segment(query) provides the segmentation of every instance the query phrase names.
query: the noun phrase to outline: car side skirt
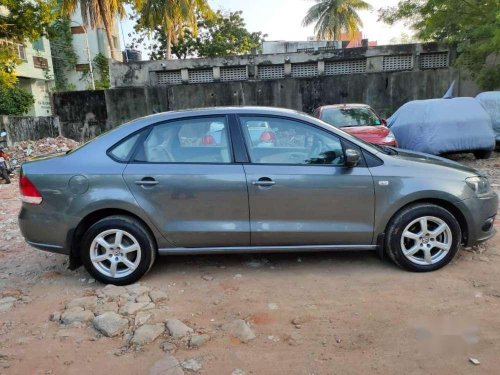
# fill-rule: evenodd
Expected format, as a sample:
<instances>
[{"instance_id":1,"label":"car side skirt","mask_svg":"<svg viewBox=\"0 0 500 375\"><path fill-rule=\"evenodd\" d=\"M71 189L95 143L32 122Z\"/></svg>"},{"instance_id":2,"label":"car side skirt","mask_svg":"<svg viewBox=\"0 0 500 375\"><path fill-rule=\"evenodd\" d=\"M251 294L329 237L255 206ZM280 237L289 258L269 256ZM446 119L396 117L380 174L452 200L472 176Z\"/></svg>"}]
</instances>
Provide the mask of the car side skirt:
<instances>
[{"instance_id":1,"label":"car side skirt","mask_svg":"<svg viewBox=\"0 0 500 375\"><path fill-rule=\"evenodd\" d=\"M322 251L326 252L331 251L372 251L377 250L377 245L298 245L296 246L253 246L231 247L199 247L185 248L181 247L175 248L161 248L157 250L160 255L190 254L206 254L229 253L270 253L293 252L309 252Z\"/></svg>"}]
</instances>

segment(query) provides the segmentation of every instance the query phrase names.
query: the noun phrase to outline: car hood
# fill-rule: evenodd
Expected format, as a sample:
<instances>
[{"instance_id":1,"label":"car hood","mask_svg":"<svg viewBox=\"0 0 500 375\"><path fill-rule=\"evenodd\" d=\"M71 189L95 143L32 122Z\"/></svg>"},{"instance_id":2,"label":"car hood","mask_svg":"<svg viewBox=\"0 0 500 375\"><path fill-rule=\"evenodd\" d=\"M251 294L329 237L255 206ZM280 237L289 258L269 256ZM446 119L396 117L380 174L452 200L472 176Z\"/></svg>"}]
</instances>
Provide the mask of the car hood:
<instances>
[{"instance_id":1,"label":"car hood","mask_svg":"<svg viewBox=\"0 0 500 375\"><path fill-rule=\"evenodd\" d=\"M419 163L428 164L451 168L458 170L475 175L485 176L485 173L476 169L448 159L441 157L424 153L419 152L400 149L397 149L398 154L392 157L402 160L406 160Z\"/></svg>"},{"instance_id":2,"label":"car hood","mask_svg":"<svg viewBox=\"0 0 500 375\"><path fill-rule=\"evenodd\" d=\"M354 126L352 127L341 127L342 130L356 136L363 137L367 137L382 138L388 135L390 131L387 127L383 126Z\"/></svg>"}]
</instances>

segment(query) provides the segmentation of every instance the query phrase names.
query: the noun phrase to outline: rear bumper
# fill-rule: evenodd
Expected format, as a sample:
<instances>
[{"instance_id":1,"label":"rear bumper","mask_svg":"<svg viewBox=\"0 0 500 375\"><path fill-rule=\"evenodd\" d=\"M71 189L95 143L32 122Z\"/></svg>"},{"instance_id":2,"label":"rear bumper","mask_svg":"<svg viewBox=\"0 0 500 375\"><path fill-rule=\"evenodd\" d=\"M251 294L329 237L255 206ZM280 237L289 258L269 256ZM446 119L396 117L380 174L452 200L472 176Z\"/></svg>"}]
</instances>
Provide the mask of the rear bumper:
<instances>
[{"instance_id":1,"label":"rear bumper","mask_svg":"<svg viewBox=\"0 0 500 375\"><path fill-rule=\"evenodd\" d=\"M497 194L493 193L487 196L470 198L463 201L459 202L459 207L464 214L467 222L468 231L467 238L465 245L468 247L476 245L487 240L495 235L496 231L494 223L498 208L498 198Z\"/></svg>"},{"instance_id":2,"label":"rear bumper","mask_svg":"<svg viewBox=\"0 0 500 375\"><path fill-rule=\"evenodd\" d=\"M24 203L18 217L19 228L22 234L28 244L38 249L55 253L69 255L70 253L70 247L67 241L69 230L71 223L67 216L57 213L44 213L39 206L30 205L28 208Z\"/></svg>"}]
</instances>

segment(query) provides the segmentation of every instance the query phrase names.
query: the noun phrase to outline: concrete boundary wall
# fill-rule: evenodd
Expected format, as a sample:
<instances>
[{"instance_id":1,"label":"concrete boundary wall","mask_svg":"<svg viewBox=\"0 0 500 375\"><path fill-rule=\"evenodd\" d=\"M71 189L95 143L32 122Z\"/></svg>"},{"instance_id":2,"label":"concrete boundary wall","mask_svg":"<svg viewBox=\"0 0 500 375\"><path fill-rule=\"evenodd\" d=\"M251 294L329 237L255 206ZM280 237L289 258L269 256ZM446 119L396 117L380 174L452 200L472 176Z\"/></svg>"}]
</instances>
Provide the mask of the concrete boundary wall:
<instances>
[{"instance_id":1,"label":"concrete boundary wall","mask_svg":"<svg viewBox=\"0 0 500 375\"><path fill-rule=\"evenodd\" d=\"M27 140L36 140L48 137L58 137L61 133L61 128L59 118L55 116L39 117L32 117L28 116L24 117L12 116L4 116L0 116L0 130L6 129L7 135L7 143L9 146L16 142Z\"/></svg>"}]
</instances>

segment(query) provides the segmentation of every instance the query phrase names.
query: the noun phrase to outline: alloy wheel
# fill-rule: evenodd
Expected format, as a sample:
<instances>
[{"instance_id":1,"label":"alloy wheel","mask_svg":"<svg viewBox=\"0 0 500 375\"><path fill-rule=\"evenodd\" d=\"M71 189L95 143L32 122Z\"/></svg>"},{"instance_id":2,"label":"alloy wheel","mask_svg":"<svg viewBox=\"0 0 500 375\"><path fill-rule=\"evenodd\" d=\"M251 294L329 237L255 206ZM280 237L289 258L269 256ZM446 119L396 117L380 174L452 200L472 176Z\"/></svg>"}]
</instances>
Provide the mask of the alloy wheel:
<instances>
[{"instance_id":1,"label":"alloy wheel","mask_svg":"<svg viewBox=\"0 0 500 375\"><path fill-rule=\"evenodd\" d=\"M110 229L102 232L95 237L90 246L90 260L97 271L106 276L114 278L119 278L127 276L133 273L139 265L141 260L141 248L136 238L126 231L118 229Z\"/></svg>"},{"instance_id":2,"label":"alloy wheel","mask_svg":"<svg viewBox=\"0 0 500 375\"><path fill-rule=\"evenodd\" d=\"M424 216L414 220L408 224L402 232L401 241L401 249L406 258L412 262L419 265L431 265L437 263L443 259L451 248L453 239L451 230L448 224L443 220L437 217L431 216Z\"/></svg>"}]
</instances>

